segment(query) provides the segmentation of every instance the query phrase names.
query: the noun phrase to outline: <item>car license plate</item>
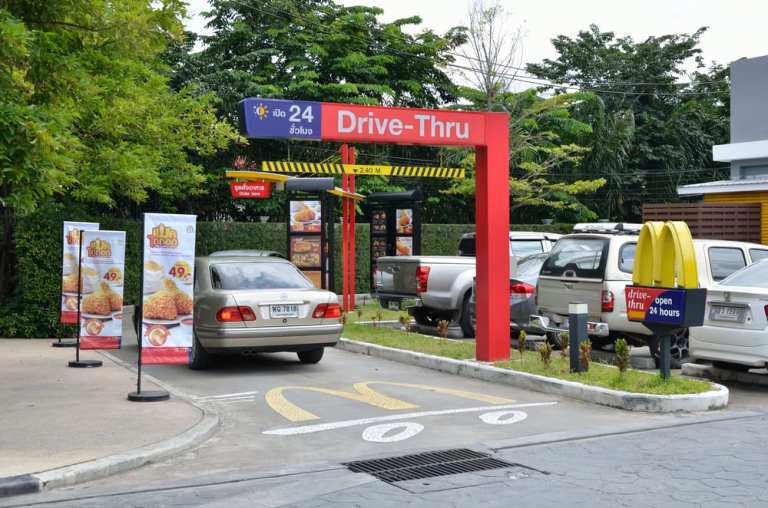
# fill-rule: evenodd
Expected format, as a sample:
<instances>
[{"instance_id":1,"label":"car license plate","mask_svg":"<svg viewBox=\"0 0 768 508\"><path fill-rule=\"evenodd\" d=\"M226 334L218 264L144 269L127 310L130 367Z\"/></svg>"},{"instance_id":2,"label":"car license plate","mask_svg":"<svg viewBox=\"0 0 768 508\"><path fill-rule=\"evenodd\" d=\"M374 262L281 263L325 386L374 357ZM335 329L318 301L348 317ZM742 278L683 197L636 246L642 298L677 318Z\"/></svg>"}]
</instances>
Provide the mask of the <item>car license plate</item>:
<instances>
[{"instance_id":1,"label":"car license plate","mask_svg":"<svg viewBox=\"0 0 768 508\"><path fill-rule=\"evenodd\" d=\"M396 311L400 310L400 303L399 301L395 301L392 300L388 301L388 307L390 310L394 310Z\"/></svg>"},{"instance_id":2,"label":"car license plate","mask_svg":"<svg viewBox=\"0 0 768 508\"><path fill-rule=\"evenodd\" d=\"M298 317L298 304L275 304L270 306L270 318L294 318Z\"/></svg>"},{"instance_id":3,"label":"car license plate","mask_svg":"<svg viewBox=\"0 0 768 508\"><path fill-rule=\"evenodd\" d=\"M713 305L710 311L710 320L717 321L721 321L737 323L743 323L745 318L745 309L740 307Z\"/></svg>"}]
</instances>

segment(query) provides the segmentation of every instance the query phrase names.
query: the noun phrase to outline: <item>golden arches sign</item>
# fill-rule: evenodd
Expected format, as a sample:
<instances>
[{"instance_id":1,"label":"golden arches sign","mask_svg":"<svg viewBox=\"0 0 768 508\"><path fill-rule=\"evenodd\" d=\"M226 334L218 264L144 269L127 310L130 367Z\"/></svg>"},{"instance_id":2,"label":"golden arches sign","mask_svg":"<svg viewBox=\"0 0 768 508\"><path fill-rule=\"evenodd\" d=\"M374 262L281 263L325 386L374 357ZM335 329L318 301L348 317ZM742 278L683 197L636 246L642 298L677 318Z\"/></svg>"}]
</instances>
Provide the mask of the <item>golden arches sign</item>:
<instances>
[{"instance_id":1,"label":"golden arches sign","mask_svg":"<svg viewBox=\"0 0 768 508\"><path fill-rule=\"evenodd\" d=\"M633 271L633 284L646 287L683 288L689 289L698 288L699 282L695 251L692 236L686 223L681 221L669 221L665 222L646 222L641 230L635 255Z\"/></svg>"},{"instance_id":2,"label":"golden arches sign","mask_svg":"<svg viewBox=\"0 0 768 508\"><path fill-rule=\"evenodd\" d=\"M415 384L378 381L356 383L352 386L354 391L345 391L325 388L306 386L287 386L274 388L265 395L266 402L273 410L291 422L318 420L320 417L289 401L285 396L285 391L304 391L324 394L363 403L378 408L390 410L418 409L418 405L403 401L383 394L373 389L370 385L385 385L416 389L449 395L496 405L513 403L513 400L490 395L454 389Z\"/></svg>"}]
</instances>

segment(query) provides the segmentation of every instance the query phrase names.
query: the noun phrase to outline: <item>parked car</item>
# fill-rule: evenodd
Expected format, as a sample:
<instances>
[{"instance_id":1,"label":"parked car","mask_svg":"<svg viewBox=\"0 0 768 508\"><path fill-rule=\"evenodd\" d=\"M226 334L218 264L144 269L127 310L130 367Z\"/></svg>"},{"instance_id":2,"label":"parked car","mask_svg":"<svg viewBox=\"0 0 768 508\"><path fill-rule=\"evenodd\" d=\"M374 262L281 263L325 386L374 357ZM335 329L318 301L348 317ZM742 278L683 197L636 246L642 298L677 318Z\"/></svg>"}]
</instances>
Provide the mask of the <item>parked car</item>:
<instances>
[{"instance_id":1,"label":"parked car","mask_svg":"<svg viewBox=\"0 0 768 508\"><path fill-rule=\"evenodd\" d=\"M252 249L239 249L237 250L229 250L217 251L209 254L208 257L229 257L236 256L273 257L277 257L285 259L283 255L276 251Z\"/></svg>"},{"instance_id":2,"label":"parked car","mask_svg":"<svg viewBox=\"0 0 768 508\"><path fill-rule=\"evenodd\" d=\"M558 329L567 329L569 302L588 303L590 337L596 347L603 347L613 342L616 338L623 337L635 345L648 345L655 357L658 357L658 341L643 324L627 320L624 289L631 281L635 252L640 224L632 225L615 225L613 230L602 229L597 232L574 233L561 238L542 267L537 287L537 314L531 317L533 326L541 330L548 330L548 338L555 342ZM737 270L768 255L768 246L744 242L696 239L694 245L697 259L700 287L709 288ZM688 356L688 331L684 330L672 338L672 358L679 361Z\"/></svg>"},{"instance_id":3,"label":"parked car","mask_svg":"<svg viewBox=\"0 0 768 508\"><path fill-rule=\"evenodd\" d=\"M402 308L404 301L409 312L420 325L435 326L440 319L459 324L465 337L474 337L474 331L469 308L476 265L475 254L475 233L462 235L458 248L459 256L394 256L378 258L374 275L376 297L383 307ZM537 253L548 252L561 235L549 233L527 232L509 232L510 255L516 257Z\"/></svg>"},{"instance_id":4,"label":"parked car","mask_svg":"<svg viewBox=\"0 0 768 508\"><path fill-rule=\"evenodd\" d=\"M196 273L194 307L194 338L190 364L193 369L205 368L214 354L253 352L296 352L301 363L317 363L322 359L324 348L336 345L342 331L341 312L337 296L329 291L318 289L289 261L273 256L227 256L197 257L195 264Z\"/></svg>"},{"instance_id":5,"label":"parked car","mask_svg":"<svg viewBox=\"0 0 768 508\"><path fill-rule=\"evenodd\" d=\"M530 316L536 313L535 295L536 285L542 265L548 257L550 253L539 253L523 257L517 260L516 267L510 279L510 338L518 338L522 330L528 333L541 333L530 325ZM470 302L470 309L473 328L475 325L475 295L473 282L473 290Z\"/></svg>"},{"instance_id":6,"label":"parked car","mask_svg":"<svg viewBox=\"0 0 768 508\"><path fill-rule=\"evenodd\" d=\"M692 358L710 360L725 367L743 369L766 367L768 360L768 259L764 259L734 273L708 290L704 326L691 329L690 340Z\"/></svg>"}]
</instances>

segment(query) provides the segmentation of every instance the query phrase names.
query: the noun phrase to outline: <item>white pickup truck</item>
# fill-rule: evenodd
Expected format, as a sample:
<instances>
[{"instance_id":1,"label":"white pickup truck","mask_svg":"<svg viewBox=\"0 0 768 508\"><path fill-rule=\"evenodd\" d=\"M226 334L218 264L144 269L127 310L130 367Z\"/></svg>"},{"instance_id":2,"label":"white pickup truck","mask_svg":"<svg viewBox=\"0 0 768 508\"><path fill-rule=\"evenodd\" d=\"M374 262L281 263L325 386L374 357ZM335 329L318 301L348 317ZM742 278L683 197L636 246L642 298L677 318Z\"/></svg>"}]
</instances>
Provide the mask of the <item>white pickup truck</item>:
<instances>
[{"instance_id":1,"label":"white pickup truck","mask_svg":"<svg viewBox=\"0 0 768 508\"><path fill-rule=\"evenodd\" d=\"M378 258L374 274L375 294L383 308L398 308L405 306L419 325L436 326L441 319L459 325L465 337L474 337L474 331L470 311L470 300L475 269L475 233L469 233L462 236L458 248L458 256L392 256ZM550 233L526 232L509 232L510 255L513 259L536 253L549 252L561 235Z\"/></svg>"}]
</instances>

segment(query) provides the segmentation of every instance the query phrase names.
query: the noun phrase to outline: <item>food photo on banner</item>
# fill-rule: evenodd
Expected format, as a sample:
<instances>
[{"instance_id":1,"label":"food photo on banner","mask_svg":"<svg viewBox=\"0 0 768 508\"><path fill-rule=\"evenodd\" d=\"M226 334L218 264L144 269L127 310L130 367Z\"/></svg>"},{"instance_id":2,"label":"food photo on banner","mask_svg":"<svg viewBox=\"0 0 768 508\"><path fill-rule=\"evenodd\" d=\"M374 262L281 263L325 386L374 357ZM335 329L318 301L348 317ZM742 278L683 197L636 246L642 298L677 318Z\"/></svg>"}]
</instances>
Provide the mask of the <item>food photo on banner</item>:
<instances>
[{"instance_id":1,"label":"food photo on banner","mask_svg":"<svg viewBox=\"0 0 768 508\"><path fill-rule=\"evenodd\" d=\"M63 221L63 236L61 296L60 321L63 324L77 324L78 286L78 279L80 272L80 261L79 256L80 250L80 230L99 230L100 223ZM94 287L94 275L91 269L84 270L83 290L84 294L87 289L92 291Z\"/></svg>"},{"instance_id":2,"label":"food photo on banner","mask_svg":"<svg viewBox=\"0 0 768 508\"><path fill-rule=\"evenodd\" d=\"M161 214L147 213L144 217L141 337L141 362L145 364L188 364L193 338L193 294L196 227L196 215Z\"/></svg>"},{"instance_id":3,"label":"food photo on banner","mask_svg":"<svg viewBox=\"0 0 768 508\"><path fill-rule=\"evenodd\" d=\"M81 269L84 275L81 299L80 326L80 349L86 350L99 349L119 349L121 345L122 331L125 242L125 232L121 231L86 230L82 232L82 250ZM85 273L94 275L86 278Z\"/></svg>"},{"instance_id":4,"label":"food photo on banner","mask_svg":"<svg viewBox=\"0 0 768 508\"><path fill-rule=\"evenodd\" d=\"M314 201L291 201L290 206L291 217L290 222L290 231L296 233L304 232L305 233L321 233L321 206L320 201Z\"/></svg>"}]
</instances>

